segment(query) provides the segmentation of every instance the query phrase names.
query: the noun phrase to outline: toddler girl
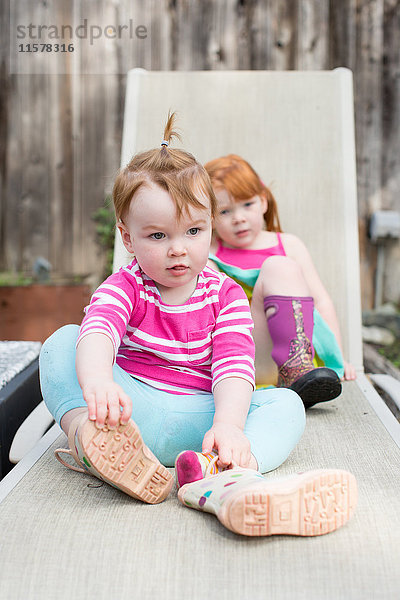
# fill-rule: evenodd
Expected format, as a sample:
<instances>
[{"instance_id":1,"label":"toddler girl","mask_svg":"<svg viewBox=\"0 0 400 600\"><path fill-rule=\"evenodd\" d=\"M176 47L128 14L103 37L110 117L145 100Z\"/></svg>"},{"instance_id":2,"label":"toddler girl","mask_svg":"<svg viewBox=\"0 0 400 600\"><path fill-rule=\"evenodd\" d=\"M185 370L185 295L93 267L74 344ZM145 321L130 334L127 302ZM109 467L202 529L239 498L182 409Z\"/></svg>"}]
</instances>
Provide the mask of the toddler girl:
<instances>
[{"instance_id":1,"label":"toddler girl","mask_svg":"<svg viewBox=\"0 0 400 600\"><path fill-rule=\"evenodd\" d=\"M254 170L244 159L236 155L229 155L208 162L205 167L211 179L218 203L217 215L214 222L215 234L211 246L210 265L228 274L241 284L251 301L251 311L255 327L253 332L256 348L256 383L290 387L298 392L307 408L317 403L335 398L341 391L340 377L355 379L355 368L347 362L343 363L339 326L333 304L318 275L308 251L299 238L292 234L282 233L275 199ZM314 362L325 367L316 368Z\"/></svg>"},{"instance_id":2,"label":"toddler girl","mask_svg":"<svg viewBox=\"0 0 400 600\"><path fill-rule=\"evenodd\" d=\"M174 134L172 114L168 120L160 148L138 154L119 172L114 186L113 197L118 227L125 247L135 257L130 264L109 277L95 292L80 327L72 325L61 328L44 343L40 358L40 372L42 391L47 406L68 437L69 449L56 450L57 458L67 466L62 454L71 455L77 464L73 469L91 473L143 502L158 503L167 497L172 485L172 476L165 466L173 466L177 457L178 484L184 484L203 476L212 458L211 472L233 465L250 477L241 488L241 494L256 482L259 486L259 473L275 469L286 459L301 437L305 423L304 408L298 395L290 389L254 390L254 344L251 334L252 322L248 301L241 287L227 276L206 266L216 206L216 200L207 172L187 151L168 148Z\"/></svg>"}]
</instances>

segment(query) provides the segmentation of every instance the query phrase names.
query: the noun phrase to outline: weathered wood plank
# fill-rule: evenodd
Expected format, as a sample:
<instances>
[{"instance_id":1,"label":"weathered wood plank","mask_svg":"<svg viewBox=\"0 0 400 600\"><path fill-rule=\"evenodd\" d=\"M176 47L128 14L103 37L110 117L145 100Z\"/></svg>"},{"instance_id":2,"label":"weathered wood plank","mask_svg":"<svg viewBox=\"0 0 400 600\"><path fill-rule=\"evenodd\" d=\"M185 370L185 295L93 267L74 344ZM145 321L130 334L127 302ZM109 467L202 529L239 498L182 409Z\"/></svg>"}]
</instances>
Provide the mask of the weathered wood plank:
<instances>
[{"instance_id":1,"label":"weathered wood plank","mask_svg":"<svg viewBox=\"0 0 400 600\"><path fill-rule=\"evenodd\" d=\"M391 376L400 381L400 371L388 360L383 356L379 354L375 347L370 344L363 343L364 368L367 373L379 373L391 375Z\"/></svg>"},{"instance_id":2,"label":"weathered wood plank","mask_svg":"<svg viewBox=\"0 0 400 600\"><path fill-rule=\"evenodd\" d=\"M7 158L9 130L9 117L11 109L9 104L11 83L9 74L7 61L9 50L9 25L10 21L9 10L9 3L5 3L0 10L0 270L6 269L7 263L7 246L6 242L7 230L7 180L8 176L7 167Z\"/></svg>"},{"instance_id":3,"label":"weathered wood plank","mask_svg":"<svg viewBox=\"0 0 400 600\"><path fill-rule=\"evenodd\" d=\"M339 2L331 0L329 8L329 68L343 67L347 67L354 71L356 66L356 20L357 0L349 0L345 2Z\"/></svg>"},{"instance_id":4,"label":"weathered wood plank","mask_svg":"<svg viewBox=\"0 0 400 600\"><path fill-rule=\"evenodd\" d=\"M145 59L141 66L147 69L156 70L172 70L172 48L176 49L174 45L175 36L176 12L173 6L173 3L168 0L151 0L138 6L135 14L138 22L147 27L150 40L151 53L146 52Z\"/></svg>"},{"instance_id":5,"label":"weathered wood plank","mask_svg":"<svg viewBox=\"0 0 400 600\"><path fill-rule=\"evenodd\" d=\"M382 156L382 208L400 211L400 15L399 2L395 0L385 0L384 7L383 41L384 47L382 80L382 102L383 106L382 123L382 135L383 139ZM400 242L389 244L386 252L385 271L385 294L388 299L399 299L400 295L399 287L400 275Z\"/></svg>"},{"instance_id":6,"label":"weathered wood plank","mask_svg":"<svg viewBox=\"0 0 400 600\"><path fill-rule=\"evenodd\" d=\"M265 37L268 49L267 52L267 62L265 66L256 67L277 70L295 70L296 58L297 30L296 25L298 7L296 2L292 0L288 2L284 0L279 0L275 2L270 2L265 5L258 3L258 10L265 10ZM262 51L262 47L257 49L257 57Z\"/></svg>"},{"instance_id":7,"label":"weathered wood plank","mask_svg":"<svg viewBox=\"0 0 400 600\"><path fill-rule=\"evenodd\" d=\"M298 0L297 19L296 27L297 31L297 52L296 69L301 70L313 70L326 69L328 66L329 48L329 0L320 0L318 3L313 0Z\"/></svg>"},{"instance_id":8,"label":"weathered wood plank","mask_svg":"<svg viewBox=\"0 0 400 600\"><path fill-rule=\"evenodd\" d=\"M134 67L159 70L232 69L321 69L348 66L354 70L363 307L367 308L373 304L375 250L367 239L367 221L371 211L380 208L400 209L400 63L399 56L400 6L397 0L169 0L76 0L52 3L17 0L11 4L17 21L29 17L36 23L48 23L52 18L61 23L78 23L85 19L102 27L132 24L147 26L148 35L145 41L127 37L91 45L88 40L75 40L76 53L64 57L62 67L66 74L50 75L11 75L7 72L9 45L9 23L8 2L0 5L1 32L0 97L1 134L0 145L0 269L29 270L34 256L41 254L50 260L57 274L101 273L102 268L92 215L110 191L115 172L119 164L126 72ZM396 301L399 297L400 248L398 243L388 251L386 259L385 298ZM50 59L44 55L37 58L40 64Z\"/></svg>"},{"instance_id":9,"label":"weathered wood plank","mask_svg":"<svg viewBox=\"0 0 400 600\"><path fill-rule=\"evenodd\" d=\"M208 68L215 70L244 68L243 65L249 63L248 40L243 37L247 33L243 28L243 23L247 10L243 3L239 3L232 0L223 0L218 3L213 2L213 10L211 14L210 33L207 50L208 60Z\"/></svg>"},{"instance_id":10,"label":"weathered wood plank","mask_svg":"<svg viewBox=\"0 0 400 600\"><path fill-rule=\"evenodd\" d=\"M382 66L383 44L383 0L365 0L358 3L356 13L357 22L356 33L357 44L356 48L355 99L357 109L355 114L356 126L358 181L361 252L361 277L364 299L364 305L371 305L374 298L374 276L376 256L376 250L368 241L367 234L368 220L372 212L381 207L381 174L382 140Z\"/></svg>"}]
</instances>

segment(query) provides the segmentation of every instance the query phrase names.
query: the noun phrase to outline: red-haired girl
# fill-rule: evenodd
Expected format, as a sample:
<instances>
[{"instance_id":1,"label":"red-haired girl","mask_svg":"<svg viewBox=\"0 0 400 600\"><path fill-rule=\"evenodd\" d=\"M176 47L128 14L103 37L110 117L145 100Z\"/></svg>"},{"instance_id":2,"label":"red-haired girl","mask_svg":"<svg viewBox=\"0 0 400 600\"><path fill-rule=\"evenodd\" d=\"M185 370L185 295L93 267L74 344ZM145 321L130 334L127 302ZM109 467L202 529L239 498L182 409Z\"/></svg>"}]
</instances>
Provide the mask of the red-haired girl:
<instances>
[{"instance_id":1,"label":"red-haired girl","mask_svg":"<svg viewBox=\"0 0 400 600\"><path fill-rule=\"evenodd\" d=\"M290 387L298 392L307 408L319 402L333 399L341 393L340 377L355 379L355 368L350 364L343 361L339 326L333 304L317 272L307 248L297 236L289 233L282 233L275 198L249 163L239 156L231 154L208 162L205 167L211 179L218 204L217 213L214 223L215 234L212 242L209 264L228 274L241 284L251 301L251 309L255 327L253 333L256 346L256 383L261 384L276 384L280 387Z\"/></svg>"}]
</instances>

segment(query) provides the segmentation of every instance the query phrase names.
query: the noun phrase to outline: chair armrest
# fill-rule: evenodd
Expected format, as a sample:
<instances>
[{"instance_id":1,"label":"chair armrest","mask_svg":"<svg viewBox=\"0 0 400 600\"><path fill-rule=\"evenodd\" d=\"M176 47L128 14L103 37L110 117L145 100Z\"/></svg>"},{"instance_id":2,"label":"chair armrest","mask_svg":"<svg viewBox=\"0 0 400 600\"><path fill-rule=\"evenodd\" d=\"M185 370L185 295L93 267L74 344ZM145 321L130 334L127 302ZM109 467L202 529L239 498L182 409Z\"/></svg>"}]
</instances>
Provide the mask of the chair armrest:
<instances>
[{"instance_id":1,"label":"chair armrest","mask_svg":"<svg viewBox=\"0 0 400 600\"><path fill-rule=\"evenodd\" d=\"M47 430L54 421L43 400L28 416L18 429L15 435L10 448L9 457L10 462L16 464L37 444Z\"/></svg>"},{"instance_id":2,"label":"chair armrest","mask_svg":"<svg viewBox=\"0 0 400 600\"><path fill-rule=\"evenodd\" d=\"M392 400L400 410L400 381L396 379L390 375L386 374L369 374L370 379L380 388L389 395Z\"/></svg>"}]
</instances>

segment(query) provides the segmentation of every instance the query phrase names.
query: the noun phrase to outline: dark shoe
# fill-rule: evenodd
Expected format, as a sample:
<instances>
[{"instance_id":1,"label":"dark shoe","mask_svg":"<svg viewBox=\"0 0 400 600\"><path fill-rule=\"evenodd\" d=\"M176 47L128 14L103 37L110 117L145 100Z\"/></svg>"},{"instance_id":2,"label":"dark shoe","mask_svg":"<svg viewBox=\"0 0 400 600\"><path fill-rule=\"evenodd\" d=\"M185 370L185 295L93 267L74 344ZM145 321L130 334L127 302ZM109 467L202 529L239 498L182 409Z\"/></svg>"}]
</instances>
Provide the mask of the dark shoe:
<instances>
[{"instance_id":1,"label":"dark shoe","mask_svg":"<svg viewBox=\"0 0 400 600\"><path fill-rule=\"evenodd\" d=\"M334 370L324 367L320 367L311 370L303 375L290 385L290 389L294 390L301 398L306 409L318 403L332 400L340 395L342 390L342 386L339 378Z\"/></svg>"}]
</instances>

